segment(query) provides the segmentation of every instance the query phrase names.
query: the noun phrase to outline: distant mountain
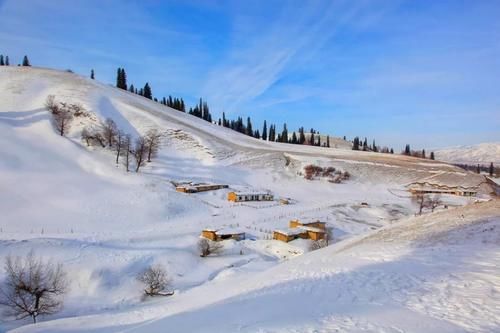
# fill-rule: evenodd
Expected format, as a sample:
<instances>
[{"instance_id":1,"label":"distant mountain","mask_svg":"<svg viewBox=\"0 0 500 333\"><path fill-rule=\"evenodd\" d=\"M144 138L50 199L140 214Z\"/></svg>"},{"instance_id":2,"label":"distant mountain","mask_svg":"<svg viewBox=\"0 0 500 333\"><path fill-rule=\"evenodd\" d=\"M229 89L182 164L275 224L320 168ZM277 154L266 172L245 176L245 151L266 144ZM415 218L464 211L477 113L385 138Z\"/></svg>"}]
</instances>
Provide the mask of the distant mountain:
<instances>
[{"instance_id":1,"label":"distant mountain","mask_svg":"<svg viewBox=\"0 0 500 333\"><path fill-rule=\"evenodd\" d=\"M452 163L474 164L478 163L483 164L488 164L492 162L496 164L500 164L500 142L495 142L493 143L484 143L473 145L451 147L435 151L436 159Z\"/></svg>"}]
</instances>

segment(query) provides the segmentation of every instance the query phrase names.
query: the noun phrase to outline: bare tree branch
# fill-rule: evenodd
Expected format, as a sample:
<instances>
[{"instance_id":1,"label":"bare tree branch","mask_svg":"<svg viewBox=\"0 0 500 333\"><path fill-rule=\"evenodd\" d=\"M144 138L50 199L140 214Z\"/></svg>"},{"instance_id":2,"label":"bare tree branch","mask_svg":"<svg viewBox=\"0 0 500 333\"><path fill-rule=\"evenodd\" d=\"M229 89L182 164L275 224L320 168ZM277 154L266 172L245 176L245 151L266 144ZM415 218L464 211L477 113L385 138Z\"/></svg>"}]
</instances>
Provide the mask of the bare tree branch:
<instances>
[{"instance_id":1,"label":"bare tree branch","mask_svg":"<svg viewBox=\"0 0 500 333\"><path fill-rule=\"evenodd\" d=\"M39 315L46 315L53 314L60 310L62 306L61 296L67 291L67 284L66 275L62 268L61 263L56 265L50 262L43 262L41 258L36 258L32 250L25 258L17 257L7 256L4 267L6 275L6 279L0 291L0 303L8 308L8 312L19 320L30 316L35 324Z\"/></svg>"}]
</instances>

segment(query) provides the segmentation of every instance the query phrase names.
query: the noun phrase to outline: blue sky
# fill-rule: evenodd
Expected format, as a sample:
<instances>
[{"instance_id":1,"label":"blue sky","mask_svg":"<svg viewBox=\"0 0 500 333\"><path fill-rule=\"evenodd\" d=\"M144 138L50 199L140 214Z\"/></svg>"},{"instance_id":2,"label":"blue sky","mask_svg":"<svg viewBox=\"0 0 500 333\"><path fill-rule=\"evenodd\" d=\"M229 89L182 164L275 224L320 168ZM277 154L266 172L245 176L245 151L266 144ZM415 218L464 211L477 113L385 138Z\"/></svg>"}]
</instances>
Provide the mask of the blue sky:
<instances>
[{"instance_id":1,"label":"blue sky","mask_svg":"<svg viewBox=\"0 0 500 333\"><path fill-rule=\"evenodd\" d=\"M500 1L431 1L337 0L321 1L206 1L42 0L0 0L0 54L8 54L13 62L19 62L24 54L28 54L33 65L68 69L87 76L93 67L99 80L113 84L117 67L125 67L130 83L140 86L149 81L156 97L172 94L192 103L199 97L206 99L217 118L224 110L229 117L250 116L259 128L264 119L281 125L285 120L291 129L303 126L338 136L375 138L377 143L401 149L407 142L416 148L430 148L500 140Z\"/></svg>"}]
</instances>

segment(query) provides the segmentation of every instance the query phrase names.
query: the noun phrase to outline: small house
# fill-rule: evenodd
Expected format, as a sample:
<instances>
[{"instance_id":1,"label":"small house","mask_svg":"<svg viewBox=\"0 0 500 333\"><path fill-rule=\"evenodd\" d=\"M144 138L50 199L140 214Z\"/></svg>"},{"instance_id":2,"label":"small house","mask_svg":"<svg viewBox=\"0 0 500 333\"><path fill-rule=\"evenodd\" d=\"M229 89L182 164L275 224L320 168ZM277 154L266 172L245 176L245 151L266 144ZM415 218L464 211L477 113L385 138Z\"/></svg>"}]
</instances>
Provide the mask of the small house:
<instances>
[{"instance_id":1,"label":"small house","mask_svg":"<svg viewBox=\"0 0 500 333\"><path fill-rule=\"evenodd\" d=\"M308 235L306 231L301 228L289 228L285 229L277 230L273 231L273 239L278 240L285 242L289 242L298 238L307 239Z\"/></svg>"},{"instance_id":2,"label":"small house","mask_svg":"<svg viewBox=\"0 0 500 333\"><path fill-rule=\"evenodd\" d=\"M326 223L318 221L303 222L297 219L289 221L289 228L286 229L276 230L273 233L273 239L278 240L285 242L289 242L298 238L305 239L310 239L315 241L327 239L326 228Z\"/></svg>"},{"instance_id":3,"label":"small house","mask_svg":"<svg viewBox=\"0 0 500 333\"><path fill-rule=\"evenodd\" d=\"M324 222L320 222L319 220L306 222L301 221L297 219L296 219L289 221L289 228L306 227L310 227L320 229L324 231L326 228L326 223Z\"/></svg>"},{"instance_id":4,"label":"small house","mask_svg":"<svg viewBox=\"0 0 500 333\"><path fill-rule=\"evenodd\" d=\"M245 233L238 230L232 229L217 229L219 230L211 229L205 229L203 230L202 231L201 236L210 240L215 241L220 241L224 240L231 239L238 241L246 239L245 238Z\"/></svg>"},{"instance_id":5,"label":"small house","mask_svg":"<svg viewBox=\"0 0 500 333\"><path fill-rule=\"evenodd\" d=\"M228 195L228 201L236 202L251 201L272 201L275 197L271 194L263 192L248 193L236 192L229 192Z\"/></svg>"},{"instance_id":6,"label":"small house","mask_svg":"<svg viewBox=\"0 0 500 333\"><path fill-rule=\"evenodd\" d=\"M177 192L188 193L193 193L209 191L221 189L226 188L228 188L228 185L218 184L196 183L195 183L189 182L191 183L186 183L180 184L176 186L176 190Z\"/></svg>"}]
</instances>

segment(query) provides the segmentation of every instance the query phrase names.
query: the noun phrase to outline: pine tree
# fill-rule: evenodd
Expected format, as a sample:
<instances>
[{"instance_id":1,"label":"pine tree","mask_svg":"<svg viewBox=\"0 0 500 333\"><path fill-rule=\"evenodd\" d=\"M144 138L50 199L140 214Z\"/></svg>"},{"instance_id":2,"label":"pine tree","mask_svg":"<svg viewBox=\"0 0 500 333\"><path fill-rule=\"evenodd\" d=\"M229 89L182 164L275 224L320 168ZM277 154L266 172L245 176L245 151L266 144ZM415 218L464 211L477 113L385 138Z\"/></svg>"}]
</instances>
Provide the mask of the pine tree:
<instances>
[{"instance_id":1,"label":"pine tree","mask_svg":"<svg viewBox=\"0 0 500 333\"><path fill-rule=\"evenodd\" d=\"M423 149L421 155L422 153L422 158L426 159L424 158L426 158L426 154L425 149Z\"/></svg>"},{"instance_id":2,"label":"pine tree","mask_svg":"<svg viewBox=\"0 0 500 333\"><path fill-rule=\"evenodd\" d=\"M152 99L152 93L151 89L149 85L149 83L146 83L143 90L143 95L145 98Z\"/></svg>"},{"instance_id":3,"label":"pine tree","mask_svg":"<svg viewBox=\"0 0 500 333\"><path fill-rule=\"evenodd\" d=\"M479 175L481 171L480 164L477 164L477 168L476 171Z\"/></svg>"},{"instance_id":4,"label":"pine tree","mask_svg":"<svg viewBox=\"0 0 500 333\"><path fill-rule=\"evenodd\" d=\"M327 136L326 147L330 148L330 139L328 134Z\"/></svg>"},{"instance_id":5,"label":"pine tree","mask_svg":"<svg viewBox=\"0 0 500 333\"><path fill-rule=\"evenodd\" d=\"M408 143L405 147L405 149L404 154L408 156L412 155L411 154L411 151L410 146Z\"/></svg>"},{"instance_id":6,"label":"pine tree","mask_svg":"<svg viewBox=\"0 0 500 333\"><path fill-rule=\"evenodd\" d=\"M434 152L431 152L430 154L430 158L431 160L435 160Z\"/></svg>"},{"instance_id":7,"label":"pine tree","mask_svg":"<svg viewBox=\"0 0 500 333\"><path fill-rule=\"evenodd\" d=\"M286 123L284 123L282 132L281 137L281 142L286 143L288 142L288 132Z\"/></svg>"},{"instance_id":8,"label":"pine tree","mask_svg":"<svg viewBox=\"0 0 500 333\"><path fill-rule=\"evenodd\" d=\"M136 93L136 90L133 84L131 84L129 90L131 93Z\"/></svg>"},{"instance_id":9,"label":"pine tree","mask_svg":"<svg viewBox=\"0 0 500 333\"><path fill-rule=\"evenodd\" d=\"M265 119L264 122L262 133L262 138L265 142L267 139L267 123Z\"/></svg>"},{"instance_id":10,"label":"pine tree","mask_svg":"<svg viewBox=\"0 0 500 333\"><path fill-rule=\"evenodd\" d=\"M317 146L321 146L321 136L322 135L318 134L318 141Z\"/></svg>"},{"instance_id":11,"label":"pine tree","mask_svg":"<svg viewBox=\"0 0 500 333\"><path fill-rule=\"evenodd\" d=\"M247 117L246 135L251 136L255 133L253 131L251 122L250 117Z\"/></svg>"},{"instance_id":12,"label":"pine tree","mask_svg":"<svg viewBox=\"0 0 500 333\"><path fill-rule=\"evenodd\" d=\"M93 69L91 69L90 79L91 78L93 81L95 78L95 74Z\"/></svg>"},{"instance_id":13,"label":"pine tree","mask_svg":"<svg viewBox=\"0 0 500 333\"><path fill-rule=\"evenodd\" d=\"M353 141L353 145L352 150L359 150L359 137L355 137Z\"/></svg>"},{"instance_id":14,"label":"pine tree","mask_svg":"<svg viewBox=\"0 0 500 333\"><path fill-rule=\"evenodd\" d=\"M363 151L367 151L368 150L368 146L367 139L366 136L363 143Z\"/></svg>"},{"instance_id":15,"label":"pine tree","mask_svg":"<svg viewBox=\"0 0 500 333\"><path fill-rule=\"evenodd\" d=\"M127 76L124 68L122 68L121 73L121 80L122 84L121 88L125 90L127 90Z\"/></svg>"},{"instance_id":16,"label":"pine tree","mask_svg":"<svg viewBox=\"0 0 500 333\"><path fill-rule=\"evenodd\" d=\"M269 141L273 141L274 142L276 138L275 125L273 124L270 125L269 134Z\"/></svg>"},{"instance_id":17,"label":"pine tree","mask_svg":"<svg viewBox=\"0 0 500 333\"><path fill-rule=\"evenodd\" d=\"M304 129L305 128L301 127L299 129L299 141L298 143L300 144L304 144L306 141L304 130Z\"/></svg>"},{"instance_id":18,"label":"pine tree","mask_svg":"<svg viewBox=\"0 0 500 333\"><path fill-rule=\"evenodd\" d=\"M295 131L292 133L292 137L291 142L293 144L297 144L298 142L298 141Z\"/></svg>"},{"instance_id":19,"label":"pine tree","mask_svg":"<svg viewBox=\"0 0 500 333\"><path fill-rule=\"evenodd\" d=\"M494 167L493 162L491 162L489 168L489 173L490 177L493 177L494 171Z\"/></svg>"},{"instance_id":20,"label":"pine tree","mask_svg":"<svg viewBox=\"0 0 500 333\"><path fill-rule=\"evenodd\" d=\"M31 66L31 65L27 56L25 55L23 59L22 66L27 66L27 67Z\"/></svg>"},{"instance_id":21,"label":"pine tree","mask_svg":"<svg viewBox=\"0 0 500 333\"><path fill-rule=\"evenodd\" d=\"M10 66L9 56L6 56L5 59L5 66Z\"/></svg>"},{"instance_id":22,"label":"pine tree","mask_svg":"<svg viewBox=\"0 0 500 333\"><path fill-rule=\"evenodd\" d=\"M261 137L259 130L258 129L254 132L254 136L256 139L260 139Z\"/></svg>"},{"instance_id":23,"label":"pine tree","mask_svg":"<svg viewBox=\"0 0 500 333\"><path fill-rule=\"evenodd\" d=\"M118 68L117 71L116 82L116 86L117 88L121 88L122 86L122 75L121 68Z\"/></svg>"},{"instance_id":24,"label":"pine tree","mask_svg":"<svg viewBox=\"0 0 500 333\"><path fill-rule=\"evenodd\" d=\"M0 66L4 66L5 64L4 60L4 56L2 55L0 55Z\"/></svg>"},{"instance_id":25,"label":"pine tree","mask_svg":"<svg viewBox=\"0 0 500 333\"><path fill-rule=\"evenodd\" d=\"M390 154L394 154L394 151L392 147L390 150ZM433 154L432 155L433 157Z\"/></svg>"}]
</instances>

